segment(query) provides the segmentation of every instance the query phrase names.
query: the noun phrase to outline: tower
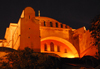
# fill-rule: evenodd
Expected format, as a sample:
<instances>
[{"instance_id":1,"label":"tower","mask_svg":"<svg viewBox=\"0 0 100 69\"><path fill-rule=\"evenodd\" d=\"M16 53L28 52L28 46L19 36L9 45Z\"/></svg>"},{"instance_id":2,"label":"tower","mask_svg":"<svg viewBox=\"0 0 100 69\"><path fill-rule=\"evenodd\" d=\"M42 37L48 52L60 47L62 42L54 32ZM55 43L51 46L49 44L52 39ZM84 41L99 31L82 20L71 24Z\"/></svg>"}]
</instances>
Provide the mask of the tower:
<instances>
[{"instance_id":1,"label":"tower","mask_svg":"<svg viewBox=\"0 0 100 69\"><path fill-rule=\"evenodd\" d=\"M20 44L19 49L21 49L21 50L25 48L26 47L28 47L32 49L37 52L41 51L40 50L40 39L39 35L40 35L39 27L39 23L35 18L35 13L34 9L30 7L26 7L23 11L21 17L20 30L21 35L20 36Z\"/></svg>"}]
</instances>

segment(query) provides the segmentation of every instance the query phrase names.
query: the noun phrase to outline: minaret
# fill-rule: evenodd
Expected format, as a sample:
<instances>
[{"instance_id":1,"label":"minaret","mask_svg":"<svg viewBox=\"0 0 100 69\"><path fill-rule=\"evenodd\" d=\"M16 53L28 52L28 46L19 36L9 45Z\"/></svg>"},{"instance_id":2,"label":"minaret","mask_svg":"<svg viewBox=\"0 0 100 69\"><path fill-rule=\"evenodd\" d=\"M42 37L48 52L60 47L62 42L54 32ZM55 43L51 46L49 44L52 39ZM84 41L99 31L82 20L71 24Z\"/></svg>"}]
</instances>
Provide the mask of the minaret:
<instances>
[{"instance_id":1,"label":"minaret","mask_svg":"<svg viewBox=\"0 0 100 69\"><path fill-rule=\"evenodd\" d=\"M40 18L40 10L38 10L38 15Z\"/></svg>"}]
</instances>

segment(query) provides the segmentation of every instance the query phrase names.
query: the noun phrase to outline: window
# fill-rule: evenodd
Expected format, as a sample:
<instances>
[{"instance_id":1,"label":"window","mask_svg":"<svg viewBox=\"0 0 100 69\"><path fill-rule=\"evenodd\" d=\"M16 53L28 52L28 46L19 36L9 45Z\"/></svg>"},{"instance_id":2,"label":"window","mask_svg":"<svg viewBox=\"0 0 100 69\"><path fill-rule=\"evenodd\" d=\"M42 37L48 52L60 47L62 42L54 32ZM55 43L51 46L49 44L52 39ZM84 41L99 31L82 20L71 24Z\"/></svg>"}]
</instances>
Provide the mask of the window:
<instances>
[{"instance_id":1,"label":"window","mask_svg":"<svg viewBox=\"0 0 100 69\"><path fill-rule=\"evenodd\" d=\"M29 14L29 18L30 20L30 16Z\"/></svg>"},{"instance_id":2,"label":"window","mask_svg":"<svg viewBox=\"0 0 100 69\"><path fill-rule=\"evenodd\" d=\"M50 22L50 27L53 27L52 22Z\"/></svg>"},{"instance_id":3,"label":"window","mask_svg":"<svg viewBox=\"0 0 100 69\"><path fill-rule=\"evenodd\" d=\"M64 27L67 28L67 26Z\"/></svg>"},{"instance_id":4,"label":"window","mask_svg":"<svg viewBox=\"0 0 100 69\"><path fill-rule=\"evenodd\" d=\"M63 24L61 24L61 28L63 28Z\"/></svg>"},{"instance_id":5,"label":"window","mask_svg":"<svg viewBox=\"0 0 100 69\"><path fill-rule=\"evenodd\" d=\"M44 44L44 50L47 51L47 44Z\"/></svg>"},{"instance_id":6,"label":"window","mask_svg":"<svg viewBox=\"0 0 100 69\"><path fill-rule=\"evenodd\" d=\"M67 53L67 49L65 49L65 53Z\"/></svg>"},{"instance_id":7,"label":"window","mask_svg":"<svg viewBox=\"0 0 100 69\"><path fill-rule=\"evenodd\" d=\"M58 27L58 23L56 21L56 27Z\"/></svg>"},{"instance_id":8,"label":"window","mask_svg":"<svg viewBox=\"0 0 100 69\"><path fill-rule=\"evenodd\" d=\"M54 43L52 41L50 44L50 50L53 51L54 51Z\"/></svg>"},{"instance_id":9,"label":"window","mask_svg":"<svg viewBox=\"0 0 100 69\"><path fill-rule=\"evenodd\" d=\"M57 52L60 52L60 46L57 46Z\"/></svg>"},{"instance_id":10,"label":"window","mask_svg":"<svg viewBox=\"0 0 100 69\"><path fill-rule=\"evenodd\" d=\"M44 26L46 26L45 20L44 22Z\"/></svg>"}]
</instances>

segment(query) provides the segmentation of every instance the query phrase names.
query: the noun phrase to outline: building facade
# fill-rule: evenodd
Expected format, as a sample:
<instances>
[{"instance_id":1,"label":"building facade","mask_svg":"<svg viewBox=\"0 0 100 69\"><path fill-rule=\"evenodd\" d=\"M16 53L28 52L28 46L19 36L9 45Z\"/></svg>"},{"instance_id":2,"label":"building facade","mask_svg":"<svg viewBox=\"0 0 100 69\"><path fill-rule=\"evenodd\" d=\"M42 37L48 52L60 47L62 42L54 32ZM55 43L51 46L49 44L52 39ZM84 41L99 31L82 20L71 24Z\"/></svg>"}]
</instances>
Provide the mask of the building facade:
<instances>
[{"instance_id":1,"label":"building facade","mask_svg":"<svg viewBox=\"0 0 100 69\"><path fill-rule=\"evenodd\" d=\"M33 8L29 7L26 7L22 12L22 13L19 19L18 23L10 23L9 27L7 28L6 29L4 40L0 40L0 46L3 47L7 47L12 48L17 50L19 49L23 50L26 47L28 47L32 49L36 52L47 53L53 53L59 55L61 57L69 58L73 58L77 57L80 58L84 56L84 55L88 55L95 56L98 51L97 47L95 46L93 46L94 39L91 36L91 31L90 33L88 29L87 31L85 27L82 27L78 29L73 29L67 25L57 21L57 20L47 17L41 17L39 12L39 16L35 16L35 12Z\"/></svg>"}]
</instances>

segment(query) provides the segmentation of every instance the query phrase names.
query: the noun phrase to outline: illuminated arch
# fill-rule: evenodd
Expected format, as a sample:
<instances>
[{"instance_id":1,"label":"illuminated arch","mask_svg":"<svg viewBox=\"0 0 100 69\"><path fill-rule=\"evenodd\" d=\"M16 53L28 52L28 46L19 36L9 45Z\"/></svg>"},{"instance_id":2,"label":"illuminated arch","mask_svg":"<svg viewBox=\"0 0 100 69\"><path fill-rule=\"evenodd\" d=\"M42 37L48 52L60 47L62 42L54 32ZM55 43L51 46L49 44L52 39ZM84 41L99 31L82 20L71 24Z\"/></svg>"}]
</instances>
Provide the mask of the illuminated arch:
<instances>
[{"instance_id":1,"label":"illuminated arch","mask_svg":"<svg viewBox=\"0 0 100 69\"><path fill-rule=\"evenodd\" d=\"M75 57L79 57L78 51L76 49L70 42L62 38L51 36L52 37L48 37L41 39L41 42L47 40L55 40L60 42L64 44L70 48L73 53Z\"/></svg>"}]
</instances>

